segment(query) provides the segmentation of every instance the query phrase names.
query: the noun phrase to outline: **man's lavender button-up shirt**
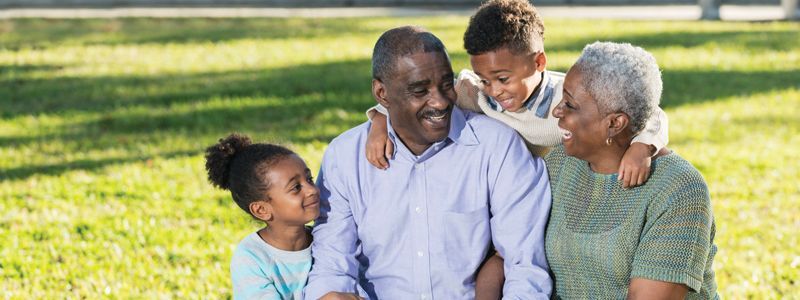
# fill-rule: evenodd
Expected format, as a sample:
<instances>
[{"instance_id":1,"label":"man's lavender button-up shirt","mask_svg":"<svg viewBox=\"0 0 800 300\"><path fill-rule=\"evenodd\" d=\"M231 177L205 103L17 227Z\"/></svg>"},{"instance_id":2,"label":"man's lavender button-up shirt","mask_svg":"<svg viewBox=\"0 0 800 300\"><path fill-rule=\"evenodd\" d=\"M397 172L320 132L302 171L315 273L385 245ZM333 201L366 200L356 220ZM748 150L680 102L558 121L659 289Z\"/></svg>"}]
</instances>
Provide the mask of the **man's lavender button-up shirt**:
<instances>
[{"instance_id":1,"label":"man's lavender button-up shirt","mask_svg":"<svg viewBox=\"0 0 800 300\"><path fill-rule=\"evenodd\" d=\"M394 141L396 152L387 170L376 169L365 158L365 144L370 123L364 123L342 134L331 142L325 153L317 180L321 195L321 212L313 231L314 241L312 247L313 263L305 293L306 299L317 299L330 291L357 293L369 299L474 299L475 276L492 243L505 261L504 298L512 299L548 298L552 290L544 249L544 233L551 203L551 193L545 165L541 158L531 156L521 139L512 129L483 115L473 114L453 108L448 138L434 144L418 157L408 150L397 137L389 124L389 136Z\"/></svg>"}]
</instances>

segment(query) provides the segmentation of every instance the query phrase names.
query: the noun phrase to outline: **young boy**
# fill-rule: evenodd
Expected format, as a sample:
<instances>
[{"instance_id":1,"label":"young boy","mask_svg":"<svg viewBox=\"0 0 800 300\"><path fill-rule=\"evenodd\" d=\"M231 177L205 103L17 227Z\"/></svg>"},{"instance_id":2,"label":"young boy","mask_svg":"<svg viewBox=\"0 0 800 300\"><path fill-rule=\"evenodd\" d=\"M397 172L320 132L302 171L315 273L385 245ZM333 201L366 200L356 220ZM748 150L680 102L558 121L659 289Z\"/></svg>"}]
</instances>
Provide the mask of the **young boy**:
<instances>
[{"instance_id":1,"label":"young boy","mask_svg":"<svg viewBox=\"0 0 800 300\"><path fill-rule=\"evenodd\" d=\"M484 114L498 120L515 129L525 140L533 154L543 156L549 148L561 142L561 135L557 126L558 120L551 115L552 109L561 101L564 73L547 71L543 40L544 24L533 5L524 0L492 0L485 2L471 18L464 36L464 46L470 56L470 62L474 71L462 70L455 85L458 96L456 104L460 108ZM648 123L644 131L636 137L623 159L618 176L625 188L643 184L649 176L651 157L668 143L667 116L660 108ZM388 140L386 122L386 109L377 105L366 112L373 122L367 144L367 158L376 167L384 169L389 167L389 159L394 145Z\"/></svg>"}]
</instances>

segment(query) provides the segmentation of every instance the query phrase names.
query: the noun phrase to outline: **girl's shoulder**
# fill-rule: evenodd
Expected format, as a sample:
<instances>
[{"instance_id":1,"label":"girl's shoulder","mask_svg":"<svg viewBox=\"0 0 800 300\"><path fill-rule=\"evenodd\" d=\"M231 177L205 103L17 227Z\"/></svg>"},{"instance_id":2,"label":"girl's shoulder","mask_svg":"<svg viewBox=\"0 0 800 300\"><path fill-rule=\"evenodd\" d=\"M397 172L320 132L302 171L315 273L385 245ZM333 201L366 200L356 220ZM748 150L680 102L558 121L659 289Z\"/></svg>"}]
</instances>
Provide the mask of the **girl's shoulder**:
<instances>
[{"instance_id":1,"label":"girl's shoulder","mask_svg":"<svg viewBox=\"0 0 800 300\"><path fill-rule=\"evenodd\" d=\"M230 266L232 273L247 272L247 270L267 268L275 264L275 259L267 247L267 243L261 239L257 232L255 232L244 237L239 243L233 253Z\"/></svg>"}]
</instances>

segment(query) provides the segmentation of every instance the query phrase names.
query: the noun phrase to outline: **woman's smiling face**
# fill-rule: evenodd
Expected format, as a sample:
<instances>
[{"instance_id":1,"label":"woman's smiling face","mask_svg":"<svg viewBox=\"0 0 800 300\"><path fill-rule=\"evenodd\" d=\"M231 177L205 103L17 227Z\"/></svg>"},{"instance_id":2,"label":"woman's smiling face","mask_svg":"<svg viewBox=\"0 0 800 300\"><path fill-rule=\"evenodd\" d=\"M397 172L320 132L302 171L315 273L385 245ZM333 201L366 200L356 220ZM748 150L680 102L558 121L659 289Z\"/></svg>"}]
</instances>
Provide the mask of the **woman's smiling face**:
<instances>
[{"instance_id":1,"label":"woman's smiling face","mask_svg":"<svg viewBox=\"0 0 800 300\"><path fill-rule=\"evenodd\" d=\"M584 160L596 153L598 149L605 146L605 141L608 136L608 126L604 126L604 116L599 109L597 101L586 90L583 83L583 75L581 71L574 67L567 72L563 87L563 96L560 102L553 110L553 116L559 118L558 125L562 133L562 141L567 154Z\"/></svg>"}]
</instances>

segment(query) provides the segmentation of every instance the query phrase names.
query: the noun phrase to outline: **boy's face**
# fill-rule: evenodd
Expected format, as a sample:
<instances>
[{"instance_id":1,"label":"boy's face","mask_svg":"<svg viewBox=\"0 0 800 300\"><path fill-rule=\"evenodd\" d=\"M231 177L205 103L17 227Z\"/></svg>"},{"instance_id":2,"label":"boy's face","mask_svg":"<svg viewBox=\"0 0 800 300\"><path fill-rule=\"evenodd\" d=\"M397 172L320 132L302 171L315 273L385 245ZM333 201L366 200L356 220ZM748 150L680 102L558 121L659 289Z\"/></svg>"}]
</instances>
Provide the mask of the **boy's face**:
<instances>
[{"instance_id":1,"label":"boy's face","mask_svg":"<svg viewBox=\"0 0 800 300\"><path fill-rule=\"evenodd\" d=\"M545 70L546 57L543 52L531 54L514 54L506 46L496 50L477 55L470 56L470 60L473 70L481 80L483 93L495 99L505 110L514 112L519 111L526 101L541 82L541 72Z\"/></svg>"},{"instance_id":2,"label":"boy's face","mask_svg":"<svg viewBox=\"0 0 800 300\"><path fill-rule=\"evenodd\" d=\"M267 174L267 179L272 184L269 188L268 193L270 199L267 205L272 208L272 222L279 222L286 225L297 226L301 226L315 219L319 214L319 190L315 185L309 169L301 158L294 154L279 161L271 166Z\"/></svg>"}]
</instances>

